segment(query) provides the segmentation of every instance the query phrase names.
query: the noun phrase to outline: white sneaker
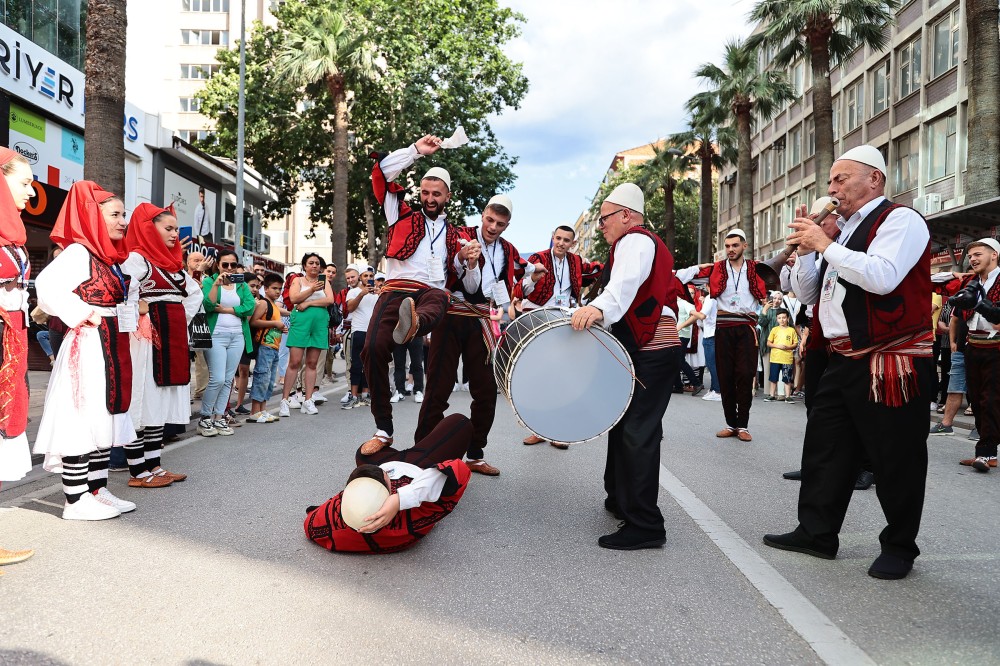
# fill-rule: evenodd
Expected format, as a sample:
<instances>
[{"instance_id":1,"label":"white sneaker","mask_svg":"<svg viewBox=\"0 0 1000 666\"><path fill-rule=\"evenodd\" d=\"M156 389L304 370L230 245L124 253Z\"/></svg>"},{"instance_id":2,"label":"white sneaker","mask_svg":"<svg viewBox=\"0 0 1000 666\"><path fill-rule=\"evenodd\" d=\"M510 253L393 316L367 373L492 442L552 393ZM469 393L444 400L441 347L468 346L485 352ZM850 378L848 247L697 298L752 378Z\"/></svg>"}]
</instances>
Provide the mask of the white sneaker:
<instances>
[{"instance_id":1,"label":"white sneaker","mask_svg":"<svg viewBox=\"0 0 1000 666\"><path fill-rule=\"evenodd\" d=\"M345 410L352 409L359 400L353 396L349 394L348 399L346 402L342 400L341 409Z\"/></svg>"},{"instance_id":2,"label":"white sneaker","mask_svg":"<svg viewBox=\"0 0 1000 666\"><path fill-rule=\"evenodd\" d=\"M414 402L417 403L422 403L424 398L423 392L419 391L414 392Z\"/></svg>"},{"instance_id":3,"label":"white sneaker","mask_svg":"<svg viewBox=\"0 0 1000 666\"><path fill-rule=\"evenodd\" d=\"M938 407L938 403L936 402L931 402L930 405L930 411L936 411Z\"/></svg>"},{"instance_id":4,"label":"white sneaker","mask_svg":"<svg viewBox=\"0 0 1000 666\"><path fill-rule=\"evenodd\" d=\"M85 492L76 503L65 503L62 518L66 520L74 520L93 521L104 520L118 517L121 513L118 509L113 506L102 503L90 492Z\"/></svg>"},{"instance_id":5,"label":"white sneaker","mask_svg":"<svg viewBox=\"0 0 1000 666\"><path fill-rule=\"evenodd\" d=\"M267 412L263 410L251 415L246 421L252 423L264 424L272 422L275 418Z\"/></svg>"},{"instance_id":6,"label":"white sneaker","mask_svg":"<svg viewBox=\"0 0 1000 666\"><path fill-rule=\"evenodd\" d=\"M322 404L327 402L329 400L324 396L318 392L313 394L312 401L316 404Z\"/></svg>"},{"instance_id":7,"label":"white sneaker","mask_svg":"<svg viewBox=\"0 0 1000 666\"><path fill-rule=\"evenodd\" d=\"M346 405L351 399L352 395L350 391L347 391L343 397L341 398L340 402L342 405Z\"/></svg>"},{"instance_id":8,"label":"white sneaker","mask_svg":"<svg viewBox=\"0 0 1000 666\"><path fill-rule=\"evenodd\" d=\"M282 399L279 408L278 417L290 417L290 401L286 399Z\"/></svg>"},{"instance_id":9,"label":"white sneaker","mask_svg":"<svg viewBox=\"0 0 1000 666\"><path fill-rule=\"evenodd\" d=\"M205 437L210 437L218 434L213 422L210 418L203 418L199 420L198 429L200 434Z\"/></svg>"},{"instance_id":10,"label":"white sneaker","mask_svg":"<svg viewBox=\"0 0 1000 666\"><path fill-rule=\"evenodd\" d=\"M218 421L213 421L213 424L216 429L218 435L225 436L230 436L234 434L234 432L225 421Z\"/></svg>"},{"instance_id":11,"label":"white sneaker","mask_svg":"<svg viewBox=\"0 0 1000 666\"><path fill-rule=\"evenodd\" d=\"M461 384L461 390L467 392L469 391L469 384L468 382Z\"/></svg>"},{"instance_id":12,"label":"white sneaker","mask_svg":"<svg viewBox=\"0 0 1000 666\"><path fill-rule=\"evenodd\" d=\"M397 403L401 401L405 400L405 396L398 391L395 391L390 399L390 403Z\"/></svg>"},{"instance_id":13,"label":"white sneaker","mask_svg":"<svg viewBox=\"0 0 1000 666\"><path fill-rule=\"evenodd\" d=\"M314 402L312 399L308 399L302 402L301 410L303 414L312 415L319 414Z\"/></svg>"},{"instance_id":14,"label":"white sneaker","mask_svg":"<svg viewBox=\"0 0 1000 666\"><path fill-rule=\"evenodd\" d=\"M412 392L415 385L411 382L406 382L404 386L404 387L407 392Z\"/></svg>"},{"instance_id":15,"label":"white sneaker","mask_svg":"<svg viewBox=\"0 0 1000 666\"><path fill-rule=\"evenodd\" d=\"M461 386L462 386L460 383L456 382L453 389L453 392L456 392L461 390Z\"/></svg>"},{"instance_id":16,"label":"white sneaker","mask_svg":"<svg viewBox=\"0 0 1000 666\"><path fill-rule=\"evenodd\" d=\"M722 395L714 391L710 391L701 399L708 401L722 401Z\"/></svg>"},{"instance_id":17,"label":"white sneaker","mask_svg":"<svg viewBox=\"0 0 1000 666\"><path fill-rule=\"evenodd\" d=\"M121 499L112 494L106 487L99 489L95 497L100 503L116 508L121 513L127 513L135 510L136 506L134 503Z\"/></svg>"},{"instance_id":18,"label":"white sneaker","mask_svg":"<svg viewBox=\"0 0 1000 666\"><path fill-rule=\"evenodd\" d=\"M292 393L287 400L289 408L295 409L300 408L302 403L297 393Z\"/></svg>"}]
</instances>

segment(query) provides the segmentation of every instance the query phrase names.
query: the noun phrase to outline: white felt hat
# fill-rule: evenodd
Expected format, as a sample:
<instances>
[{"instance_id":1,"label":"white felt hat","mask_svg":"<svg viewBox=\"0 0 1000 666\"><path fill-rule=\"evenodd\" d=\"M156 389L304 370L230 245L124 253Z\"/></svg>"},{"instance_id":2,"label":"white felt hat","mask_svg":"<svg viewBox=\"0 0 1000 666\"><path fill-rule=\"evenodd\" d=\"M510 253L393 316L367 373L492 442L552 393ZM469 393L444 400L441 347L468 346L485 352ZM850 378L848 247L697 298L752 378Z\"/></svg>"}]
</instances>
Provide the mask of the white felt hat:
<instances>
[{"instance_id":1,"label":"white felt hat","mask_svg":"<svg viewBox=\"0 0 1000 666\"><path fill-rule=\"evenodd\" d=\"M451 186L451 180L449 172L443 168L439 167L432 167L427 171L423 177L423 179L430 178L435 178L443 181L450 192Z\"/></svg>"},{"instance_id":2,"label":"white felt hat","mask_svg":"<svg viewBox=\"0 0 1000 666\"><path fill-rule=\"evenodd\" d=\"M838 160L848 160L858 162L874 168L879 171L884 175L888 174L885 160L880 151L875 147L868 145L862 145L857 147L853 148L842 154Z\"/></svg>"},{"instance_id":3,"label":"white felt hat","mask_svg":"<svg viewBox=\"0 0 1000 666\"><path fill-rule=\"evenodd\" d=\"M604 201L622 206L638 213L644 216L644 196L641 189L633 183L622 183L615 188L606 198Z\"/></svg>"},{"instance_id":4,"label":"white felt hat","mask_svg":"<svg viewBox=\"0 0 1000 666\"><path fill-rule=\"evenodd\" d=\"M733 236L739 236L745 241L747 240L745 232L739 228L735 228L726 232L725 237L726 238Z\"/></svg>"},{"instance_id":5,"label":"white felt hat","mask_svg":"<svg viewBox=\"0 0 1000 666\"><path fill-rule=\"evenodd\" d=\"M356 264L351 263L353 264L349 264L346 268L345 271L350 270L360 273L362 272L361 268Z\"/></svg>"},{"instance_id":6,"label":"white felt hat","mask_svg":"<svg viewBox=\"0 0 1000 666\"><path fill-rule=\"evenodd\" d=\"M821 196L815 200L810 210L810 215L817 215L821 213L832 200L832 198L828 196Z\"/></svg>"},{"instance_id":7,"label":"white felt hat","mask_svg":"<svg viewBox=\"0 0 1000 666\"><path fill-rule=\"evenodd\" d=\"M966 252L967 252L976 246L985 246L1000 254L1000 242L992 238L987 237L974 241L966 246Z\"/></svg>"},{"instance_id":8,"label":"white felt hat","mask_svg":"<svg viewBox=\"0 0 1000 666\"><path fill-rule=\"evenodd\" d=\"M341 502L341 514L344 522L352 528L358 530L365 525L365 519L376 513L381 507L390 493L384 484L370 477L361 477L350 482L343 491Z\"/></svg>"},{"instance_id":9,"label":"white felt hat","mask_svg":"<svg viewBox=\"0 0 1000 666\"><path fill-rule=\"evenodd\" d=\"M512 216L513 211L511 199L507 195L501 194L496 194L491 198L487 204L487 208L492 205L498 205L507 209Z\"/></svg>"}]
</instances>

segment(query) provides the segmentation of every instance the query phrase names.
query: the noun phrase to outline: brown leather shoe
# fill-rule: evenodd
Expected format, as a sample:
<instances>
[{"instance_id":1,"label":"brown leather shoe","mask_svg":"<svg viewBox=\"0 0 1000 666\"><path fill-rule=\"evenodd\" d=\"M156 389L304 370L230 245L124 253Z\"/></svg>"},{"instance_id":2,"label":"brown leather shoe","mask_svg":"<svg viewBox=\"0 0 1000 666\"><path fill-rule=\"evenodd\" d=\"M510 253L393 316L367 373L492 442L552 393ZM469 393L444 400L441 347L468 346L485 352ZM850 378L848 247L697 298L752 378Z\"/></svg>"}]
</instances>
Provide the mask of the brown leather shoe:
<instances>
[{"instance_id":1,"label":"brown leather shoe","mask_svg":"<svg viewBox=\"0 0 1000 666\"><path fill-rule=\"evenodd\" d=\"M477 473L489 476L497 476L501 473L499 469L487 463L483 460L477 461L467 461L466 463L470 470Z\"/></svg>"},{"instance_id":2,"label":"brown leather shoe","mask_svg":"<svg viewBox=\"0 0 1000 666\"><path fill-rule=\"evenodd\" d=\"M974 456L973 458L965 459L961 460L959 464L965 466L971 466L975 460ZM998 466L997 458L993 458L989 460L989 467L994 468Z\"/></svg>"},{"instance_id":3,"label":"brown leather shoe","mask_svg":"<svg viewBox=\"0 0 1000 666\"><path fill-rule=\"evenodd\" d=\"M187 479L187 474L182 474L170 472L158 466L151 472L155 475L168 478L175 482L181 482Z\"/></svg>"},{"instance_id":4,"label":"brown leather shoe","mask_svg":"<svg viewBox=\"0 0 1000 666\"><path fill-rule=\"evenodd\" d=\"M33 556L34 552L32 549L16 551L12 551L0 548L0 565L6 565L18 563L28 559Z\"/></svg>"},{"instance_id":5,"label":"brown leather shoe","mask_svg":"<svg viewBox=\"0 0 1000 666\"><path fill-rule=\"evenodd\" d=\"M752 436L748 431L744 430L739 430L737 434L738 439L744 442L748 442L752 441Z\"/></svg>"},{"instance_id":6,"label":"brown leather shoe","mask_svg":"<svg viewBox=\"0 0 1000 666\"><path fill-rule=\"evenodd\" d=\"M400 305L398 322L393 332L393 339L395 343L400 345L408 343L414 338L419 327L419 321L414 300L410 297L405 297Z\"/></svg>"},{"instance_id":7,"label":"brown leather shoe","mask_svg":"<svg viewBox=\"0 0 1000 666\"><path fill-rule=\"evenodd\" d=\"M384 437L377 435L375 435L360 447L360 453L365 456L373 455L385 448L392 445L393 441L393 437Z\"/></svg>"},{"instance_id":8,"label":"brown leather shoe","mask_svg":"<svg viewBox=\"0 0 1000 666\"><path fill-rule=\"evenodd\" d=\"M569 448L569 444L558 442L550 442L551 446L561 450L566 450Z\"/></svg>"},{"instance_id":9,"label":"brown leather shoe","mask_svg":"<svg viewBox=\"0 0 1000 666\"><path fill-rule=\"evenodd\" d=\"M737 436L737 430L728 427L716 433L716 437L721 438L725 438Z\"/></svg>"},{"instance_id":10,"label":"brown leather shoe","mask_svg":"<svg viewBox=\"0 0 1000 666\"><path fill-rule=\"evenodd\" d=\"M138 478L130 478L127 485L134 488L157 488L169 486L173 483L173 480L165 476L159 476L155 474L150 474L149 476Z\"/></svg>"},{"instance_id":11,"label":"brown leather shoe","mask_svg":"<svg viewBox=\"0 0 1000 666\"><path fill-rule=\"evenodd\" d=\"M528 445L533 445L546 442L547 440L534 435L531 435L523 440L523 444Z\"/></svg>"}]
</instances>

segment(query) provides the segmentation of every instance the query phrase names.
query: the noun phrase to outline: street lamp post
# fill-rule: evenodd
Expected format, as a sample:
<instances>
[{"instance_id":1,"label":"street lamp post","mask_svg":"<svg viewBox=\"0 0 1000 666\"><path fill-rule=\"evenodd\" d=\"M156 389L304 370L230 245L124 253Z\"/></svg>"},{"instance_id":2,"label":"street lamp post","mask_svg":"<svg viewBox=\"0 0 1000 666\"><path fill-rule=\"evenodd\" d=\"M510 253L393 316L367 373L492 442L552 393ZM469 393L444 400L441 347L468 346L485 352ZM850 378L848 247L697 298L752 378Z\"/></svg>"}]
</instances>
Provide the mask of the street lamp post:
<instances>
[{"instance_id":1,"label":"street lamp post","mask_svg":"<svg viewBox=\"0 0 1000 666\"><path fill-rule=\"evenodd\" d=\"M236 199L235 212L237 228L241 230L239 236L243 238L247 236L248 231L244 215L244 166L245 152L244 148L245 138L245 83L246 69L245 36L246 0L241 0L241 9L239 67L238 109L236 184Z\"/></svg>"}]
</instances>

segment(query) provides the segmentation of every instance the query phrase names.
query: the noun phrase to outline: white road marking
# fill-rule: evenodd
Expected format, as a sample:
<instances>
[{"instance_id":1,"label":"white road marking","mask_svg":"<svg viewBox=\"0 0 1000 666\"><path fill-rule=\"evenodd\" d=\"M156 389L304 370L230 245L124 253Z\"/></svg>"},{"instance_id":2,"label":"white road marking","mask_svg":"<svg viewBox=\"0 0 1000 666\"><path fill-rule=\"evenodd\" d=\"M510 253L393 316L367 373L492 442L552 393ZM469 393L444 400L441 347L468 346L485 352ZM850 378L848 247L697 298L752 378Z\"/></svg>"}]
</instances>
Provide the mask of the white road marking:
<instances>
[{"instance_id":1,"label":"white road marking","mask_svg":"<svg viewBox=\"0 0 1000 666\"><path fill-rule=\"evenodd\" d=\"M660 484L761 594L782 616L791 628L806 641L825 664L874 665L876 662L784 577L761 557L757 552L675 476L661 464L659 478Z\"/></svg>"}]
</instances>

